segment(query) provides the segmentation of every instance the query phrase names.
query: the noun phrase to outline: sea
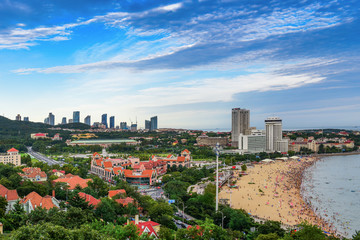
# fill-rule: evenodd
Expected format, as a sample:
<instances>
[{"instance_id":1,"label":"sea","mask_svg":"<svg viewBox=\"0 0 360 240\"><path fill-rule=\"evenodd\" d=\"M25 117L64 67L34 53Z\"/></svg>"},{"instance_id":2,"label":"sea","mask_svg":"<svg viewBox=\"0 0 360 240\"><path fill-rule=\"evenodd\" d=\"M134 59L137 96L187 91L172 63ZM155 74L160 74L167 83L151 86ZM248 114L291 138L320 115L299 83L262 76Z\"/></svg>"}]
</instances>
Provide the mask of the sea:
<instances>
[{"instance_id":1,"label":"sea","mask_svg":"<svg viewBox=\"0 0 360 240\"><path fill-rule=\"evenodd\" d=\"M346 155L340 156L323 157L312 166L305 171L301 189L301 193L305 201L309 202L316 214L320 216L333 226L341 236L349 238L354 234L356 230L360 231L360 155Z\"/></svg>"}]
</instances>

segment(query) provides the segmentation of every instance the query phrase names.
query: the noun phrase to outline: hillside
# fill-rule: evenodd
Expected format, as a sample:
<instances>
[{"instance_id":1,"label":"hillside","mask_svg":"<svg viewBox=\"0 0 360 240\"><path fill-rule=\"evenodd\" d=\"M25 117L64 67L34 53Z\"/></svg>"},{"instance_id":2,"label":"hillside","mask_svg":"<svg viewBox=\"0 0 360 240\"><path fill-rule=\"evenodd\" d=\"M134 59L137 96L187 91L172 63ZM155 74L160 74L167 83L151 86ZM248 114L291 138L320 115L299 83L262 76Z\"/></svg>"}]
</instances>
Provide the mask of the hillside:
<instances>
[{"instance_id":1,"label":"hillside","mask_svg":"<svg viewBox=\"0 0 360 240\"><path fill-rule=\"evenodd\" d=\"M21 137L22 138L29 138L31 133L42 132L49 133L50 136L58 132L63 132L60 130L54 130L48 129L54 127L58 127L66 129L88 129L91 127L82 123L75 123L53 126L42 123L28 122L12 120L2 116L0 116L0 139L15 138Z\"/></svg>"}]
</instances>

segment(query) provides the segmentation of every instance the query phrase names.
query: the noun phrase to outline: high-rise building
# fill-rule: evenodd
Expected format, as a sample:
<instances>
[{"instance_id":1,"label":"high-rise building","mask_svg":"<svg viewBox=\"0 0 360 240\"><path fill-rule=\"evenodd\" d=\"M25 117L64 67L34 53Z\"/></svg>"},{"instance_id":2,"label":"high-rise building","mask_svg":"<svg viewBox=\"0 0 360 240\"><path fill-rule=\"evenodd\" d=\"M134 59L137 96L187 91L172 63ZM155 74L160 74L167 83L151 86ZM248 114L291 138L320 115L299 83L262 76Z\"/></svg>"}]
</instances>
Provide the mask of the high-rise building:
<instances>
[{"instance_id":1,"label":"high-rise building","mask_svg":"<svg viewBox=\"0 0 360 240\"><path fill-rule=\"evenodd\" d=\"M131 131L137 131L137 124L133 123L135 124L131 124Z\"/></svg>"},{"instance_id":2,"label":"high-rise building","mask_svg":"<svg viewBox=\"0 0 360 240\"><path fill-rule=\"evenodd\" d=\"M265 120L266 140L266 151L270 151L272 152L276 151L281 152L287 152L288 150L287 140L283 140L282 137L282 121L280 118L276 117L270 117Z\"/></svg>"},{"instance_id":3,"label":"high-rise building","mask_svg":"<svg viewBox=\"0 0 360 240\"><path fill-rule=\"evenodd\" d=\"M109 120L110 124L110 128L112 129L115 128L115 117L113 116L111 116Z\"/></svg>"},{"instance_id":4,"label":"high-rise building","mask_svg":"<svg viewBox=\"0 0 360 240\"><path fill-rule=\"evenodd\" d=\"M125 122L120 122L120 129L125 130L129 129L127 127L127 123Z\"/></svg>"},{"instance_id":5,"label":"high-rise building","mask_svg":"<svg viewBox=\"0 0 360 240\"><path fill-rule=\"evenodd\" d=\"M103 114L102 116L102 120L101 123L105 125L106 128L108 128L107 119L107 114Z\"/></svg>"},{"instance_id":6,"label":"high-rise building","mask_svg":"<svg viewBox=\"0 0 360 240\"><path fill-rule=\"evenodd\" d=\"M24 117L24 121L27 122L29 122L29 117Z\"/></svg>"},{"instance_id":7,"label":"high-rise building","mask_svg":"<svg viewBox=\"0 0 360 240\"><path fill-rule=\"evenodd\" d=\"M154 130L158 129L158 120L157 116L153 116L155 117L151 117L150 122L150 131L154 131Z\"/></svg>"},{"instance_id":8,"label":"high-rise building","mask_svg":"<svg viewBox=\"0 0 360 240\"><path fill-rule=\"evenodd\" d=\"M68 121L69 125L71 123L73 123L73 119L69 119Z\"/></svg>"},{"instance_id":9,"label":"high-rise building","mask_svg":"<svg viewBox=\"0 0 360 240\"><path fill-rule=\"evenodd\" d=\"M246 130L249 129L250 125L250 110L238 108L233 108L232 111L232 129L231 133L232 145L234 147L238 147L238 142L240 134L241 134L245 135Z\"/></svg>"},{"instance_id":10,"label":"high-rise building","mask_svg":"<svg viewBox=\"0 0 360 240\"><path fill-rule=\"evenodd\" d=\"M151 126L151 121L149 120L145 120L145 128L146 130L150 130Z\"/></svg>"},{"instance_id":11,"label":"high-rise building","mask_svg":"<svg viewBox=\"0 0 360 240\"><path fill-rule=\"evenodd\" d=\"M17 114L16 119L16 121L21 121L21 115L19 114Z\"/></svg>"},{"instance_id":12,"label":"high-rise building","mask_svg":"<svg viewBox=\"0 0 360 240\"><path fill-rule=\"evenodd\" d=\"M67 124L67 118L65 117L63 117L61 123L62 124Z\"/></svg>"},{"instance_id":13,"label":"high-rise building","mask_svg":"<svg viewBox=\"0 0 360 240\"><path fill-rule=\"evenodd\" d=\"M84 123L90 126L91 126L91 116L89 115L84 119Z\"/></svg>"},{"instance_id":14,"label":"high-rise building","mask_svg":"<svg viewBox=\"0 0 360 240\"><path fill-rule=\"evenodd\" d=\"M48 120L48 124L54 126L55 124L55 116L51 113L49 113Z\"/></svg>"},{"instance_id":15,"label":"high-rise building","mask_svg":"<svg viewBox=\"0 0 360 240\"><path fill-rule=\"evenodd\" d=\"M74 111L73 114L73 123L79 123L80 121L80 111Z\"/></svg>"}]
</instances>

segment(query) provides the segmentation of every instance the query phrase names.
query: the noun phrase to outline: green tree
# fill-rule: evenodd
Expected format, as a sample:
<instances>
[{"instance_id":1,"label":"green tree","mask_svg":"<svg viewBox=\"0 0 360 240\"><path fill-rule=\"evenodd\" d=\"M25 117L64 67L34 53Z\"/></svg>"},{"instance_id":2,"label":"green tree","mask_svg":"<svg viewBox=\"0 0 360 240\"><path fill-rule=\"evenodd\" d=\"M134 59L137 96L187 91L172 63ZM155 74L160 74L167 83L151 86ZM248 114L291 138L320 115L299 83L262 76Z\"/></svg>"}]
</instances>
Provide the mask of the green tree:
<instances>
[{"instance_id":1,"label":"green tree","mask_svg":"<svg viewBox=\"0 0 360 240\"><path fill-rule=\"evenodd\" d=\"M275 233L280 237L284 236L285 232L285 230L281 228L281 223L277 221L267 221L263 224L259 225L258 229L257 229L260 234L265 234Z\"/></svg>"},{"instance_id":2,"label":"green tree","mask_svg":"<svg viewBox=\"0 0 360 240\"><path fill-rule=\"evenodd\" d=\"M158 234L160 239L167 240L173 240L174 238L173 234L174 232L174 231L170 229L163 226L161 226L159 231Z\"/></svg>"},{"instance_id":3,"label":"green tree","mask_svg":"<svg viewBox=\"0 0 360 240\"><path fill-rule=\"evenodd\" d=\"M278 240L279 238L279 236L275 233L271 233L267 234L261 234L255 239L258 240Z\"/></svg>"},{"instance_id":4,"label":"green tree","mask_svg":"<svg viewBox=\"0 0 360 240\"><path fill-rule=\"evenodd\" d=\"M352 240L360 240L360 231L356 231L354 235L352 236Z\"/></svg>"},{"instance_id":5,"label":"green tree","mask_svg":"<svg viewBox=\"0 0 360 240\"><path fill-rule=\"evenodd\" d=\"M247 169L247 167L244 163L241 167L241 169L244 173Z\"/></svg>"},{"instance_id":6,"label":"green tree","mask_svg":"<svg viewBox=\"0 0 360 240\"><path fill-rule=\"evenodd\" d=\"M101 179L97 176L93 176L92 181L89 181L88 183L88 187L91 191L93 196L99 198L99 197L103 197L107 195L109 189L107 184Z\"/></svg>"},{"instance_id":7,"label":"green tree","mask_svg":"<svg viewBox=\"0 0 360 240\"><path fill-rule=\"evenodd\" d=\"M321 228L315 225L311 225L311 224L304 222L306 223L301 223L299 226L300 228L301 229L294 234L294 238L298 240L322 240L326 239L326 236L321 229Z\"/></svg>"},{"instance_id":8,"label":"green tree","mask_svg":"<svg viewBox=\"0 0 360 240\"><path fill-rule=\"evenodd\" d=\"M99 204L98 205L95 211L95 215L99 218L100 218L107 222L114 222L114 219L115 221L117 217L116 210L117 204L114 200L107 198L103 198Z\"/></svg>"},{"instance_id":9,"label":"green tree","mask_svg":"<svg viewBox=\"0 0 360 240\"><path fill-rule=\"evenodd\" d=\"M68 201L68 205L73 206L71 207L81 208L83 210L87 210L85 209L91 210L95 207L91 205L82 197L81 198L77 192L74 192L76 193L71 196Z\"/></svg>"},{"instance_id":10,"label":"green tree","mask_svg":"<svg viewBox=\"0 0 360 240\"><path fill-rule=\"evenodd\" d=\"M8 204L8 203L6 199L4 197L0 196L0 218L1 218L5 216L6 208Z\"/></svg>"}]
</instances>

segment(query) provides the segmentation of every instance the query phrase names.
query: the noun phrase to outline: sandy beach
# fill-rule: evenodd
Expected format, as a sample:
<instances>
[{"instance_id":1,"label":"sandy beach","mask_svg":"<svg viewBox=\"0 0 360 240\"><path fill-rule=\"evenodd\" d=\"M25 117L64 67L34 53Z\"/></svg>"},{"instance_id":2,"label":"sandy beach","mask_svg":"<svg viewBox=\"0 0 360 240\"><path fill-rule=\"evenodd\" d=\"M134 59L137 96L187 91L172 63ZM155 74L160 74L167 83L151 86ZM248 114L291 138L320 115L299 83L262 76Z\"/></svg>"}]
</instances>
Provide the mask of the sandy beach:
<instances>
[{"instance_id":1,"label":"sandy beach","mask_svg":"<svg viewBox=\"0 0 360 240\"><path fill-rule=\"evenodd\" d=\"M328 224L320 218L316 216L311 208L309 203L304 202L300 193L301 184L304 170L313 164L318 159L309 157L299 160L290 160L285 162L279 161L267 164L258 164L248 168L247 173L249 174L238 178L240 171L236 171L235 176L239 179L235 184L239 187L230 189L227 185L223 187L219 195L219 199L231 199L231 207L237 209L243 209L252 215L263 219L279 221L292 226L300 223L306 220L307 222L318 225L325 231L333 232Z\"/></svg>"}]
</instances>

